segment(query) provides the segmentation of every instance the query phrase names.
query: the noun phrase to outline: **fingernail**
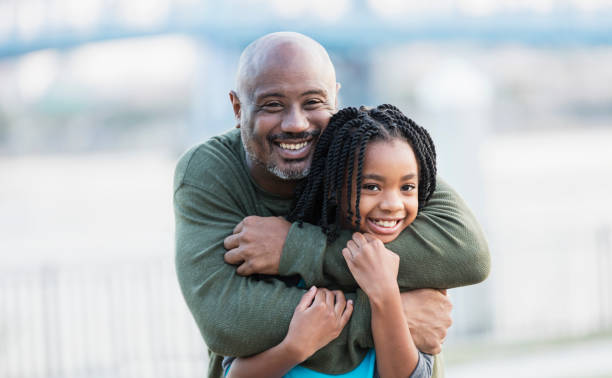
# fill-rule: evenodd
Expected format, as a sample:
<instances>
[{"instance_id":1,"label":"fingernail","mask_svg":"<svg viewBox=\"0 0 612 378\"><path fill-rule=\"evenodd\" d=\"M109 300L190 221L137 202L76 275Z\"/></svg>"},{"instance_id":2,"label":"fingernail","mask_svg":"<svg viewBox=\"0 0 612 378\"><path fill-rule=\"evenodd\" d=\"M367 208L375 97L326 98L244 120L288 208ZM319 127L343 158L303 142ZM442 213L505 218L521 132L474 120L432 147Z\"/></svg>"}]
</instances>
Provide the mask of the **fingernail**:
<instances>
[{"instance_id":1,"label":"fingernail","mask_svg":"<svg viewBox=\"0 0 612 378\"><path fill-rule=\"evenodd\" d=\"M312 291L316 289L316 286L313 285L310 289L310 291Z\"/></svg>"},{"instance_id":2,"label":"fingernail","mask_svg":"<svg viewBox=\"0 0 612 378\"><path fill-rule=\"evenodd\" d=\"M353 304L353 300L348 300L348 304L352 305Z\"/></svg>"}]
</instances>

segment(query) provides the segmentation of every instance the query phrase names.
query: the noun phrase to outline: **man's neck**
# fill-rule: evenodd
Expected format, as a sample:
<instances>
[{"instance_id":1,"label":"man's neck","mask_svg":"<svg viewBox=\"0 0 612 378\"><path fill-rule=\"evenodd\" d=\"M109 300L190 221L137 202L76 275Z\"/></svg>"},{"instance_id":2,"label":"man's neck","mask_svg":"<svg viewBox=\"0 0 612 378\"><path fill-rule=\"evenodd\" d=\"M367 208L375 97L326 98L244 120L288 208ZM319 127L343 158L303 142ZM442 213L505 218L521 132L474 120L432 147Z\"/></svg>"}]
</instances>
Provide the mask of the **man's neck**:
<instances>
[{"instance_id":1,"label":"man's neck","mask_svg":"<svg viewBox=\"0 0 612 378\"><path fill-rule=\"evenodd\" d=\"M266 168L258 164L255 164L247 160L247 164L252 178L262 189L271 194L286 198L292 198L298 181L296 180L284 180L270 173Z\"/></svg>"}]
</instances>

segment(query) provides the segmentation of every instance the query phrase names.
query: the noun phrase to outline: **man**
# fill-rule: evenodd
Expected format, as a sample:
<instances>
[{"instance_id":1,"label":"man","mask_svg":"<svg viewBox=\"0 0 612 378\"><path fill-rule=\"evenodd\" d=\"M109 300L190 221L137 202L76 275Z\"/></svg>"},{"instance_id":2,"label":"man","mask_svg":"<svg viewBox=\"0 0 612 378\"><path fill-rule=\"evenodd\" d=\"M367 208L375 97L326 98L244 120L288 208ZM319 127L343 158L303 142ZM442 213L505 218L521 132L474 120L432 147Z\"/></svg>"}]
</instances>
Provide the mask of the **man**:
<instances>
[{"instance_id":1,"label":"man","mask_svg":"<svg viewBox=\"0 0 612 378\"><path fill-rule=\"evenodd\" d=\"M180 159L175 173L174 198L176 221L176 267L183 294L210 351L209 377L222 377L221 356L248 356L265 350L279 343L286 334L292 314L304 291L290 283L290 278L300 277L306 285L340 289L355 303L352 317L340 336L305 362L304 366L329 373L343 373L353 369L373 344L369 321L370 311L367 298L359 289L348 269L340 252L352 234L347 231L332 245L326 245L325 235L315 226L305 224L303 229L278 217L288 213L296 182L307 175L317 138L337 108L337 93L340 87L336 82L334 68L324 48L308 37L295 33L273 33L260 38L247 47L240 58L235 91L230 92L230 99L240 128L214 138L190 150ZM487 247L478 225L461 200L446 184L440 181L429 204L421 211L412 226L388 247L400 255L401 261L398 282L403 290L426 287L447 288L481 282L489 273L489 257ZM407 319L417 346L424 352L438 353L450 321L450 302L441 292L433 290L418 290L401 294Z\"/></svg>"}]
</instances>

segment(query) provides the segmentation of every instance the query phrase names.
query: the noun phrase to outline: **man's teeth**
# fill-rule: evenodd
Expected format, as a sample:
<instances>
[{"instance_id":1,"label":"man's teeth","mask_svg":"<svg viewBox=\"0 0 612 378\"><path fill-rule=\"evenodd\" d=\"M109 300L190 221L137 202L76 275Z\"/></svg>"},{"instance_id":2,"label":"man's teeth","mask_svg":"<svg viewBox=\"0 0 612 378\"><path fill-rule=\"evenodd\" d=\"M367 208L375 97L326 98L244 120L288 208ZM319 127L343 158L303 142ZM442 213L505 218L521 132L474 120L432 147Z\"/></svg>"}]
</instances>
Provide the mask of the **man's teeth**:
<instances>
[{"instance_id":1,"label":"man's teeth","mask_svg":"<svg viewBox=\"0 0 612 378\"><path fill-rule=\"evenodd\" d=\"M281 148L289 150L296 150L300 149L304 147L308 144L308 142L296 143L298 144L292 143L281 143L283 142L279 143L279 144Z\"/></svg>"},{"instance_id":2,"label":"man's teeth","mask_svg":"<svg viewBox=\"0 0 612 378\"><path fill-rule=\"evenodd\" d=\"M379 226L384 227L393 227L400 221L396 220L388 221L382 220L373 220L374 223Z\"/></svg>"}]
</instances>

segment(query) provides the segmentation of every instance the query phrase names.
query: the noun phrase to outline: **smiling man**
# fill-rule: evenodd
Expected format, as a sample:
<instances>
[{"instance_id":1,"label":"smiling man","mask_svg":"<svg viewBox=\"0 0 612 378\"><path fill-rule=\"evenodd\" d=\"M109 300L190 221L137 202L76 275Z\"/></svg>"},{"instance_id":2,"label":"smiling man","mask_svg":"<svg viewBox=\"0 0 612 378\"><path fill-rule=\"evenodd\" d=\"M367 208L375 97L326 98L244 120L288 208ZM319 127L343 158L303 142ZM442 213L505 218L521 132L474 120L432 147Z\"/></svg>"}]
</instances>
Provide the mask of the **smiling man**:
<instances>
[{"instance_id":1,"label":"smiling man","mask_svg":"<svg viewBox=\"0 0 612 378\"><path fill-rule=\"evenodd\" d=\"M337 108L337 93L339 86L336 81L334 68L324 48L307 37L296 34L292 35L293 40L287 39L289 34L274 34L260 39L247 48L241 58L237 75L237 91L230 91L230 97L236 117L240 120L242 141L247 155L247 164L251 174L257 183L270 192L292 196L296 180L304 178L308 174L316 140Z\"/></svg>"},{"instance_id":2,"label":"smiling man","mask_svg":"<svg viewBox=\"0 0 612 378\"><path fill-rule=\"evenodd\" d=\"M303 366L323 372L337 374L353 370L373 346L368 299L359 288L347 267L341 252L352 234L344 231L334 243L327 245L325 236L318 227L306 224L302 228L281 218L289 212L296 182L308 174L313 151L320 134L337 108L337 93L340 87L336 82L334 68L324 48L312 39L297 33L273 33L260 38L247 47L240 58L235 91L230 92L230 99L240 130L229 131L187 151L176 166L174 188L174 203L176 222L176 269L183 294L210 351L209 377L222 377L221 356L250 356L279 344L286 334L293 312L305 291L295 285L300 278L306 285L340 289L355 303L353 315L339 337L308 359ZM436 191L410 227L386 247L401 255L398 282L402 290L425 288L442 289L477 283L485 279L489 271L489 256L486 242L476 221L458 195L439 178ZM437 354L450 324L450 302L439 290L423 289L401 293L405 314L417 347L424 352Z\"/></svg>"}]
</instances>

